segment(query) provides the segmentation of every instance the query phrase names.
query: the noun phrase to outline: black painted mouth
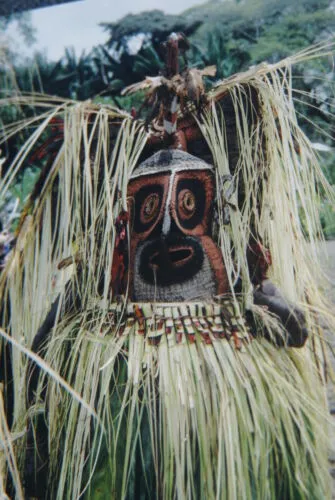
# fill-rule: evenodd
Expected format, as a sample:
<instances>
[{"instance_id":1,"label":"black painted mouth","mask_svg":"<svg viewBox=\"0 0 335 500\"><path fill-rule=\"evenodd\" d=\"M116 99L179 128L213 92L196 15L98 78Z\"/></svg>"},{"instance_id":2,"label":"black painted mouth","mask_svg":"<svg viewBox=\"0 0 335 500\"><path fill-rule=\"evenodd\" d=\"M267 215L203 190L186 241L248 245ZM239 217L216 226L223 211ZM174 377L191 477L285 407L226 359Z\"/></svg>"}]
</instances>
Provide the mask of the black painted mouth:
<instances>
[{"instance_id":1,"label":"black painted mouth","mask_svg":"<svg viewBox=\"0 0 335 500\"><path fill-rule=\"evenodd\" d=\"M197 238L186 236L170 236L172 237L155 239L148 243L140 254L140 263L139 272L142 279L149 284L160 286L169 286L174 284L181 283L194 277L200 270L203 264L204 257L203 250Z\"/></svg>"},{"instance_id":2,"label":"black painted mouth","mask_svg":"<svg viewBox=\"0 0 335 500\"><path fill-rule=\"evenodd\" d=\"M149 267L154 270L164 266L166 257L169 259L171 266L178 267L182 267L193 258L194 254L194 250L191 246L179 247L178 246L174 247L167 247L167 251L163 253L158 251L152 254L149 260Z\"/></svg>"}]
</instances>

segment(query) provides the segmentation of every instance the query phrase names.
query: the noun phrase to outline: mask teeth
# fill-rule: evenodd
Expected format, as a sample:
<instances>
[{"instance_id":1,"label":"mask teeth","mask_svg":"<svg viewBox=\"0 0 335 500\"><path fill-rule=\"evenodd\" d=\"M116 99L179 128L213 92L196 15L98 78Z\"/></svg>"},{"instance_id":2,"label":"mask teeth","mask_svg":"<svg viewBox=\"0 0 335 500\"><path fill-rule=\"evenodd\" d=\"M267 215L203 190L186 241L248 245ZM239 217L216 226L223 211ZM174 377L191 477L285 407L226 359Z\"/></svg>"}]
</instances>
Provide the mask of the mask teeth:
<instances>
[{"instance_id":1,"label":"mask teeth","mask_svg":"<svg viewBox=\"0 0 335 500\"><path fill-rule=\"evenodd\" d=\"M195 343L197 339L208 345L221 340L228 341L234 349L240 350L246 346L251 340L250 328L240 313L238 307L228 300L224 300L222 304L192 303L180 305L174 304L129 303L127 309L127 316L124 320L119 331L119 335L129 335L132 331L138 336L145 338L147 346L157 346L162 342L167 342L170 348L177 344Z\"/></svg>"}]
</instances>

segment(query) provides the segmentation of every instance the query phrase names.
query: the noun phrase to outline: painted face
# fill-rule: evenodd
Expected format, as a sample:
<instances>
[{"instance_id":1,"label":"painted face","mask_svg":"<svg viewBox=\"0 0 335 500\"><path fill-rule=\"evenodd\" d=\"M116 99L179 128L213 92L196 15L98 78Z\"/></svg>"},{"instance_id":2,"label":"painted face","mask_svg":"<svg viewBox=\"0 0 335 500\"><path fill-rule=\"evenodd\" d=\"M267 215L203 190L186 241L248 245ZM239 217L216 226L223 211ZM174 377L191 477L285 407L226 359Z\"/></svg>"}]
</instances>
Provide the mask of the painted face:
<instances>
[{"instance_id":1,"label":"painted face","mask_svg":"<svg viewBox=\"0 0 335 500\"><path fill-rule=\"evenodd\" d=\"M129 184L128 193L131 229L130 242L130 285L132 299L139 301L159 301L168 302L192 300L207 300L228 290L228 281L221 254L210 234L212 211L212 204L214 197L214 179L212 167L198 159L186 153L178 151L163 151L156 154L137 168Z\"/></svg>"}]
</instances>

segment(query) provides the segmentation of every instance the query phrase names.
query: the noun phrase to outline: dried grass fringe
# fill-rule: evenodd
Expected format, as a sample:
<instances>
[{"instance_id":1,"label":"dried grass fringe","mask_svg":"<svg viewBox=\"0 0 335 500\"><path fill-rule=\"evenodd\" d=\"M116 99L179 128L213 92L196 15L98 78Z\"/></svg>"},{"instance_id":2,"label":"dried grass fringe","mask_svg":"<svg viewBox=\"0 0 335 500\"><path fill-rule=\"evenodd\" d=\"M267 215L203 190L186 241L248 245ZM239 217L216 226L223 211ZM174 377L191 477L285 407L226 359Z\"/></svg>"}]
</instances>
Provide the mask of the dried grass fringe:
<instances>
[{"instance_id":1,"label":"dried grass fringe","mask_svg":"<svg viewBox=\"0 0 335 500\"><path fill-rule=\"evenodd\" d=\"M272 66L263 65L222 82L211 94L212 99L229 92L234 106L240 155L235 176L243 179L248 196L241 210L232 211L230 228L223 225L222 209L225 202L222 190L218 189L219 225L218 241L229 275L232 289L238 276L242 277L245 306L252 307L251 285L246 259L246 252L252 225L272 254L271 278L289 299L305 310L311 338L304 349L278 349L262 339L253 342L240 353L224 340L207 345L200 341L170 347L163 341L155 348L134 331L127 336L119 336L117 330L103 330L110 304L110 279L115 238L114 222L121 209L127 207L127 184L146 141L145 128L124 113L87 102L60 101L39 95L15 98L19 105L34 104L40 108L41 114L4 132L8 137L28 125L38 125L18 154L0 185L1 197L7 192L35 145L55 116L64 118L64 143L55 159L38 200L24 215L16 246L0 279L1 302L11 306L10 324L4 322L0 335L13 345L14 421L12 429L8 430L1 402L0 409L0 491L4 489L6 473L12 475L17 498L23 498L19 469L24 451L27 411L24 390L29 347L54 298L64 294L64 284L68 279L79 289L85 309L76 318L58 318L44 361L36 359L41 368L40 389L44 378L48 378L48 416L51 466L50 483L53 498L78 498L84 494L95 499L96 477L103 477L112 497L123 498L132 491L133 468L138 452L145 463L148 449L156 479L156 494L165 499L182 498L247 498L331 498L327 459L328 427L324 386L324 342L317 323L319 315L335 324L320 290L320 246L321 230L317 211L320 187L330 193L309 141L298 126L291 89L291 64L326 54L328 49L321 46ZM218 187L229 172L225 124L215 104L198 122L212 152ZM243 102L247 87L256 89L261 105L261 120L250 129ZM56 266L68 256L79 256L85 264L79 278L75 267L59 271ZM110 151L110 122L117 119L121 123L114 149ZM104 475L99 459L100 453L107 453L109 476ZM273 321L265 312L253 307L264 323ZM100 277L104 279L103 296L96 300ZM257 206L257 191L261 188L264 194L262 207ZM145 424L148 438L145 444L141 426ZM71 356L66 355L69 339L72 343ZM57 207L57 222L53 218L53 206ZM301 218L305 221L306 236L302 231ZM60 459L57 443L62 443L62 455ZM36 411L40 411L41 403L37 396ZM52 188L58 184L56 199ZM103 170L102 183L97 171Z\"/></svg>"}]
</instances>

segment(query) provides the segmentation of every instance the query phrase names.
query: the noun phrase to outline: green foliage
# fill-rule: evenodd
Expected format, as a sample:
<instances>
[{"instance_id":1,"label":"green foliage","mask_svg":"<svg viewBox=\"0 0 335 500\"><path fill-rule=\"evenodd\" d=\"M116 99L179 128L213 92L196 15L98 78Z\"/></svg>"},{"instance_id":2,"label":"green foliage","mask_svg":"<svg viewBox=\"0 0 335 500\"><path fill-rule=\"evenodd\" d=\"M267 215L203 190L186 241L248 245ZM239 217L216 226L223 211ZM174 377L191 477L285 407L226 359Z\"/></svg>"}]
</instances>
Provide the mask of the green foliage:
<instances>
[{"instance_id":1,"label":"green foliage","mask_svg":"<svg viewBox=\"0 0 335 500\"><path fill-rule=\"evenodd\" d=\"M244 69L246 64L254 64L266 60L273 62L278 60L316 42L322 37L333 36L335 25L335 13L330 7L330 0L315 1L311 0L301 0L294 4L289 0L256 0L238 4L231 2L223 2L206 4L186 11L186 17L194 19L203 18L202 25L191 38L196 43L206 48L206 42L209 33L220 33L228 44L232 43L249 53L250 57L244 61L239 70Z\"/></svg>"},{"instance_id":2,"label":"green foliage","mask_svg":"<svg viewBox=\"0 0 335 500\"><path fill-rule=\"evenodd\" d=\"M192 47L192 53L190 60L192 66L200 66L215 65L217 69L216 78L220 79L228 77L250 62L250 56L247 50L246 43L239 44L225 34L217 30L212 32L208 33L204 46L198 45L195 42Z\"/></svg>"},{"instance_id":3,"label":"green foliage","mask_svg":"<svg viewBox=\"0 0 335 500\"><path fill-rule=\"evenodd\" d=\"M189 19L183 15L167 15L159 10L153 10L135 15L131 14L124 17L116 23L102 23L102 25L109 34L109 38L106 45L110 48L117 50L123 49L127 49L127 45L130 38L143 33L147 33L151 35L152 42L155 48L159 47L160 43L165 41L166 37L172 32L182 32L189 36L203 23L200 19Z\"/></svg>"},{"instance_id":4,"label":"green foliage","mask_svg":"<svg viewBox=\"0 0 335 500\"><path fill-rule=\"evenodd\" d=\"M229 1L211 1L187 10L180 16L165 15L162 11L157 10L126 16L115 23L106 23L102 25L108 34L106 44L92 48L91 52L77 57L72 49L66 49L64 56L57 63L49 62L44 55L38 54L34 61L15 67L16 83L8 83L8 70L0 68L1 89L18 90L28 92L32 90L79 100L93 99L131 111L134 107L138 112L143 102L143 93L122 97L121 92L124 87L143 80L147 76L155 76L163 71L165 54L162 43L172 31L183 31L191 41L191 49L188 53L188 65L202 67L214 64L217 68L217 79L222 79L263 61L274 62L331 36L335 31L335 13L330 0L301 0L294 4L289 0L256 0L243 2ZM293 84L297 91L294 95L299 119L304 130L312 141L332 145L333 130L335 125L331 109L333 98L333 76L328 75L330 81L325 81L325 75L330 72L330 63L326 60L315 60L306 68L301 66L295 74ZM22 110L13 106L3 106L0 112L0 120L4 125L22 118ZM330 182L334 184L334 161L330 161L331 165L325 164L324 170ZM18 148L17 144L10 144L4 152L12 156ZM24 141L24 131L19 142Z\"/></svg>"},{"instance_id":5,"label":"green foliage","mask_svg":"<svg viewBox=\"0 0 335 500\"><path fill-rule=\"evenodd\" d=\"M139 110L144 101L145 95L144 91L139 91L133 94L122 96L113 96L107 97L103 96L99 96L94 99L94 102L106 105L115 107L116 106L120 109L124 110L130 113L134 109Z\"/></svg>"},{"instance_id":6,"label":"green foliage","mask_svg":"<svg viewBox=\"0 0 335 500\"><path fill-rule=\"evenodd\" d=\"M48 61L44 54L39 53L35 55L32 65L22 64L15 67L17 83L20 91L30 92L32 91L41 92L62 97L67 97L82 100L89 98L95 95L104 88L103 80L101 76L99 64L92 53L88 54L83 53L78 58L73 49L65 49L65 54L59 61L55 63Z\"/></svg>"},{"instance_id":7,"label":"green foliage","mask_svg":"<svg viewBox=\"0 0 335 500\"><path fill-rule=\"evenodd\" d=\"M105 47L99 47L94 50L96 65L100 67L104 77L103 83L104 91L112 95L119 95L122 89L126 86L138 81L142 80L148 75L156 75L162 70L164 63L161 57L149 42L141 47L139 51L135 54L129 52L124 50L119 53L114 51L110 51Z\"/></svg>"},{"instance_id":8,"label":"green foliage","mask_svg":"<svg viewBox=\"0 0 335 500\"><path fill-rule=\"evenodd\" d=\"M14 13L8 16L0 16L0 31L4 32L8 27L12 23L16 21L19 32L23 37L25 44L32 45L35 41L35 31L36 31L32 25L31 18L31 12L22 12L20 13Z\"/></svg>"},{"instance_id":9,"label":"green foliage","mask_svg":"<svg viewBox=\"0 0 335 500\"><path fill-rule=\"evenodd\" d=\"M24 207L25 202L32 191L35 184L40 171L37 167L30 166L25 169L15 185L11 190L11 193L14 198L18 198L20 202L19 208L20 210Z\"/></svg>"},{"instance_id":10,"label":"green foliage","mask_svg":"<svg viewBox=\"0 0 335 500\"><path fill-rule=\"evenodd\" d=\"M157 52L152 45L149 45L139 52L135 58L134 65L134 71L140 73L144 74L145 76L149 74L155 69L157 74L163 69L164 65L162 60Z\"/></svg>"},{"instance_id":11,"label":"green foliage","mask_svg":"<svg viewBox=\"0 0 335 500\"><path fill-rule=\"evenodd\" d=\"M335 205L328 200L324 200L322 204L321 212L320 217L323 233L326 239L335 239ZM323 171L327 179L335 190L335 159L334 148L332 151L327 153L320 156L320 163Z\"/></svg>"},{"instance_id":12,"label":"green foliage","mask_svg":"<svg viewBox=\"0 0 335 500\"><path fill-rule=\"evenodd\" d=\"M334 150L331 151L333 152L326 154L328 155L322 155L320 159L321 164L324 172L331 185L335 186L335 165Z\"/></svg>"},{"instance_id":13,"label":"green foliage","mask_svg":"<svg viewBox=\"0 0 335 500\"><path fill-rule=\"evenodd\" d=\"M307 46L311 45L316 42L317 36L324 32L331 36L331 30L335 29L335 15L327 9L316 12L297 13L286 16L279 22L273 25L267 27L266 31L258 39L256 43L252 46L250 52L251 58L256 64L265 60L273 62Z\"/></svg>"},{"instance_id":14,"label":"green foliage","mask_svg":"<svg viewBox=\"0 0 335 500\"><path fill-rule=\"evenodd\" d=\"M335 237L335 207L329 202L325 201L322 206L320 217L323 233L326 239L334 239Z\"/></svg>"},{"instance_id":15,"label":"green foliage","mask_svg":"<svg viewBox=\"0 0 335 500\"><path fill-rule=\"evenodd\" d=\"M117 80L123 87L144 79L148 75L153 76L159 74L164 68L165 51L162 45L171 32L182 32L189 36L203 23L199 19L189 20L183 16L166 15L161 11L156 10L135 15L126 16L116 23L103 23L104 28L109 32L109 38L105 45L96 48L95 54L106 76L106 90L113 95L117 93L113 87L113 81ZM132 43L138 46L134 50L129 47Z\"/></svg>"},{"instance_id":16,"label":"green foliage","mask_svg":"<svg viewBox=\"0 0 335 500\"><path fill-rule=\"evenodd\" d=\"M29 166L18 176L17 180L9 190L5 197L0 200L0 221L7 224L12 231L15 231L19 222L20 216L29 196L32 192L40 172L40 168L33 166Z\"/></svg>"}]
</instances>

